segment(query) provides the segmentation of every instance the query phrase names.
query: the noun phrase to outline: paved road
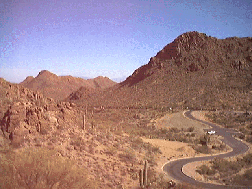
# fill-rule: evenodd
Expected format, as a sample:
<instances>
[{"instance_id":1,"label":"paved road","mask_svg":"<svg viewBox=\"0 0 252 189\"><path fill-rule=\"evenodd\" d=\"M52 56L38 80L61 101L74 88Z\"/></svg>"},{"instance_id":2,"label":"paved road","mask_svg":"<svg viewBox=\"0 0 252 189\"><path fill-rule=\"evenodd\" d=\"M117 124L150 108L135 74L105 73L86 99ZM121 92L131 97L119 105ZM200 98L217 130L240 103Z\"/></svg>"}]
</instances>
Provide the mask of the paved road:
<instances>
[{"instance_id":1,"label":"paved road","mask_svg":"<svg viewBox=\"0 0 252 189\"><path fill-rule=\"evenodd\" d=\"M232 134L234 134L235 130L225 128L221 128L216 125L213 123L208 122L201 120L198 119L192 116L191 111L187 111L186 113L185 111L185 116L193 120L195 120L208 125L212 127L216 132L215 134L219 135L224 137L222 141L228 145L234 150L225 154L216 155L203 157L199 157L184 159L168 162L163 168L163 170L176 180L198 186L208 189L220 189L241 188L248 188L250 187L234 186L230 186L218 185L200 182L193 179L189 177L182 172L182 168L185 164L190 163L195 161L199 161L210 160L216 157L222 158L234 156L236 155L245 153L249 148L247 145L236 139L232 137Z\"/></svg>"}]
</instances>

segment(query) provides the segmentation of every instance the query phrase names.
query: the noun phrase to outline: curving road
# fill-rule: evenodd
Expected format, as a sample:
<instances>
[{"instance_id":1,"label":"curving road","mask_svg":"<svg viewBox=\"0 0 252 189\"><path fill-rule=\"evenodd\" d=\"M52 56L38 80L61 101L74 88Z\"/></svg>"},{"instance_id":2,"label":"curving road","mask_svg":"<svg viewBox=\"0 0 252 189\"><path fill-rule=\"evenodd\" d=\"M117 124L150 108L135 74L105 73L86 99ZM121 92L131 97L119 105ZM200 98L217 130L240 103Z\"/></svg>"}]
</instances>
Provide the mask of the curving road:
<instances>
[{"instance_id":1,"label":"curving road","mask_svg":"<svg viewBox=\"0 0 252 189\"><path fill-rule=\"evenodd\" d=\"M215 188L213 189L219 188L217 189L244 188L248 188L250 187L236 186L219 185L213 184L200 182L193 179L193 178L189 177L182 172L182 168L185 164L197 161L201 161L210 160L216 157L223 158L234 156L245 153L249 148L247 145L240 141L232 137L232 135L238 133L234 130L233 129L221 128L215 124L201 120L198 119L192 116L191 111L187 111L186 113L185 111L185 116L193 120L195 120L210 126L212 127L212 130L215 130L217 135L223 136L224 138L222 141L228 145L233 149L233 151L223 154L202 157L198 157L183 159L178 160L169 162L168 163L164 165L163 170L176 180L178 180L182 182L191 184L202 188L211 189Z\"/></svg>"}]
</instances>

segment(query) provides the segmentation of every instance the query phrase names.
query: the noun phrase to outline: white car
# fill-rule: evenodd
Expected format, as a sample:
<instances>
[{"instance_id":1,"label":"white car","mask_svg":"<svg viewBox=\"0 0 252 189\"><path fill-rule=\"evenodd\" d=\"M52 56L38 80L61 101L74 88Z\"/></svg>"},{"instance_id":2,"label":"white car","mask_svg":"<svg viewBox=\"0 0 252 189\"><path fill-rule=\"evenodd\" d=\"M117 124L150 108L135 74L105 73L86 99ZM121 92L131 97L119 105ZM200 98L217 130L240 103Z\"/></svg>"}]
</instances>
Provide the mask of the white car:
<instances>
[{"instance_id":1,"label":"white car","mask_svg":"<svg viewBox=\"0 0 252 189\"><path fill-rule=\"evenodd\" d=\"M215 131L213 130L206 132L211 135L215 134Z\"/></svg>"}]
</instances>

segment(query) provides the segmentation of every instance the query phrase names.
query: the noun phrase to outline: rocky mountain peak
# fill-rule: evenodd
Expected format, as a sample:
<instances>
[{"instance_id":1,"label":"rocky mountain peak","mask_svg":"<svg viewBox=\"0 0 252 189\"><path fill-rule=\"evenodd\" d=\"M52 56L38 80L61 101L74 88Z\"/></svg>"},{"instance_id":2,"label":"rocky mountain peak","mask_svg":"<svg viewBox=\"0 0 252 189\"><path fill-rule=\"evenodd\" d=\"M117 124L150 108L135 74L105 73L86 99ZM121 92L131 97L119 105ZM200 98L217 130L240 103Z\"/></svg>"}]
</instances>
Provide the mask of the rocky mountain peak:
<instances>
[{"instance_id":1,"label":"rocky mountain peak","mask_svg":"<svg viewBox=\"0 0 252 189\"><path fill-rule=\"evenodd\" d=\"M41 71L40 71L36 78L42 78L47 79L59 77L57 75L47 70L43 70Z\"/></svg>"},{"instance_id":2,"label":"rocky mountain peak","mask_svg":"<svg viewBox=\"0 0 252 189\"><path fill-rule=\"evenodd\" d=\"M52 74L50 71L46 70L41 70L38 75L51 74Z\"/></svg>"},{"instance_id":3,"label":"rocky mountain peak","mask_svg":"<svg viewBox=\"0 0 252 189\"><path fill-rule=\"evenodd\" d=\"M26 78L26 79L19 84L25 85L32 81L34 78L33 76L29 76L27 77Z\"/></svg>"}]
</instances>

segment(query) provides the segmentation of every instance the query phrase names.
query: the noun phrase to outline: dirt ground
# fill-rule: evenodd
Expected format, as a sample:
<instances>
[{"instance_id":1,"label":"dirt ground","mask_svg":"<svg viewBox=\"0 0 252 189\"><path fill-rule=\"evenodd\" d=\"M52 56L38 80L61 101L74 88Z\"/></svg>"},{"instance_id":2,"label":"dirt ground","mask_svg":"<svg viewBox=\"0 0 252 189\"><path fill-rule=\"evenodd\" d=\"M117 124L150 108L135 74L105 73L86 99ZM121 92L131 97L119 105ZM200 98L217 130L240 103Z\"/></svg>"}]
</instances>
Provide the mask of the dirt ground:
<instances>
[{"instance_id":1,"label":"dirt ground","mask_svg":"<svg viewBox=\"0 0 252 189\"><path fill-rule=\"evenodd\" d=\"M185 143L174 141L168 141L160 139L149 139L143 138L143 141L151 144L155 146L159 147L162 153L158 158L156 162L157 162L157 171L161 173L163 165L169 161L172 160L180 158L192 157L196 155L195 150L187 144Z\"/></svg>"},{"instance_id":2,"label":"dirt ground","mask_svg":"<svg viewBox=\"0 0 252 189\"><path fill-rule=\"evenodd\" d=\"M166 127L170 128L175 127L179 129L186 129L190 127L194 127L194 132L200 133L201 134L205 134L204 129L209 129L210 127L199 122L192 120L188 118L183 115L184 112L176 112L178 113L168 114L167 114L163 117L156 120L155 121L155 126L159 128ZM198 112L193 112L193 116L200 119L205 119L204 116L204 112L196 111Z\"/></svg>"}]
</instances>

